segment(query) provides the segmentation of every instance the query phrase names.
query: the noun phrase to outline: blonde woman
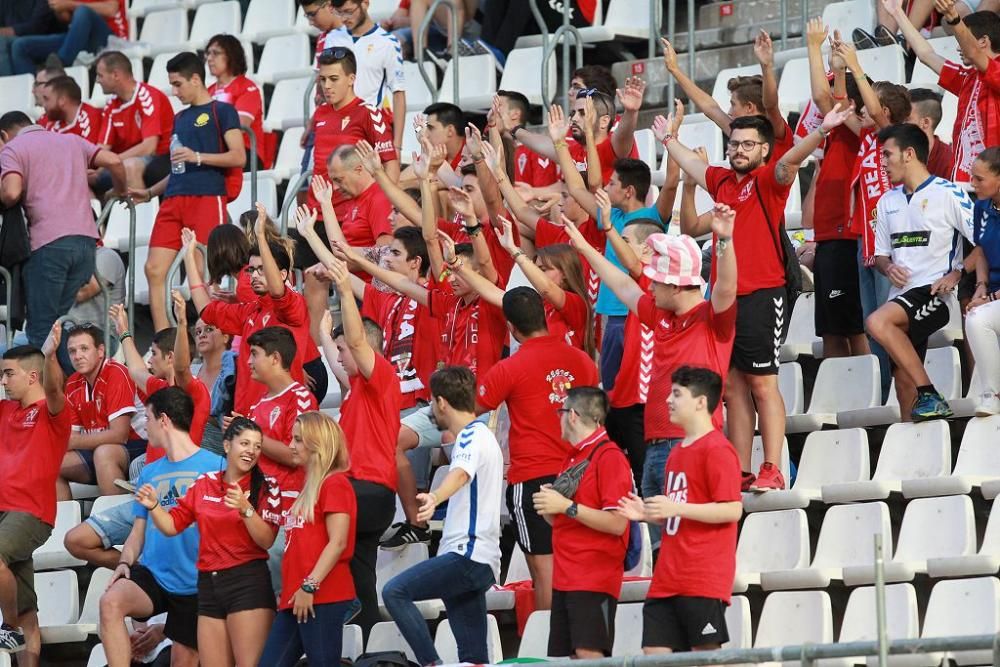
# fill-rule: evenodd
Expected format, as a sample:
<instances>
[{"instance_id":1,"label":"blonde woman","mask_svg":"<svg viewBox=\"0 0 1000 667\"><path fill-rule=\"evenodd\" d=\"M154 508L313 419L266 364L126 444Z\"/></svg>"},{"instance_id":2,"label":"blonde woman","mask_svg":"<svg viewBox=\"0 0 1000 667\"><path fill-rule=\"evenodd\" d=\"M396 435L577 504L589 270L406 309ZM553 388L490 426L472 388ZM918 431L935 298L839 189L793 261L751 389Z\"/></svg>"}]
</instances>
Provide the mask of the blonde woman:
<instances>
[{"instance_id":1,"label":"blonde woman","mask_svg":"<svg viewBox=\"0 0 1000 667\"><path fill-rule=\"evenodd\" d=\"M292 667L305 654L311 667L340 666L343 621L356 595L349 565L354 550L357 506L354 492L345 473L350 464L343 432L333 419L317 411L302 413L294 423L291 447L303 462L306 473L304 487L287 514L285 526L287 544L282 563L282 590L277 612L259 664L271 667Z\"/></svg>"}]
</instances>

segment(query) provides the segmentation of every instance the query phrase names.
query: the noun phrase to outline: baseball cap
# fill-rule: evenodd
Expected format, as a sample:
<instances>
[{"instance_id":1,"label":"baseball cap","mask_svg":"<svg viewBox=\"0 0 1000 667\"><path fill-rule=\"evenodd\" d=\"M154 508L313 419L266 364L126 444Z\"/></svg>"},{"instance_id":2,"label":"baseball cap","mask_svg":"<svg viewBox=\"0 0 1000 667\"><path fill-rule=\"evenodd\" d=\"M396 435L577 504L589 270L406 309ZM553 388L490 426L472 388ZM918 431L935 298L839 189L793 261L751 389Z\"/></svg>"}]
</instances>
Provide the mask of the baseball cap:
<instances>
[{"instance_id":1,"label":"baseball cap","mask_svg":"<svg viewBox=\"0 0 1000 667\"><path fill-rule=\"evenodd\" d=\"M644 275L653 281L683 287L705 285L701 276L702 260L701 251L694 239L686 235L672 236L661 232L649 236L646 241L654 253L652 261L643 269Z\"/></svg>"}]
</instances>

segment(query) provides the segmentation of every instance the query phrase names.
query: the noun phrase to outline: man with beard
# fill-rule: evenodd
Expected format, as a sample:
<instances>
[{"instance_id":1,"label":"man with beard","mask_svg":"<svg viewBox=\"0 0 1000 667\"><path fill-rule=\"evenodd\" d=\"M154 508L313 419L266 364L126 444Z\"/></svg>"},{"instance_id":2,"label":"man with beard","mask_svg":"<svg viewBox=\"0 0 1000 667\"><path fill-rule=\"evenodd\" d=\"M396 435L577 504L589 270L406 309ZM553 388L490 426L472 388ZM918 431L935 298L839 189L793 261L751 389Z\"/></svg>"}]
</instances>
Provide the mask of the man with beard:
<instances>
[{"instance_id":1,"label":"man with beard","mask_svg":"<svg viewBox=\"0 0 1000 667\"><path fill-rule=\"evenodd\" d=\"M58 76L41 86L42 103L47 121L45 128L59 133L76 134L96 145L101 129L101 111L82 101L82 92L77 82L71 76Z\"/></svg>"}]
</instances>

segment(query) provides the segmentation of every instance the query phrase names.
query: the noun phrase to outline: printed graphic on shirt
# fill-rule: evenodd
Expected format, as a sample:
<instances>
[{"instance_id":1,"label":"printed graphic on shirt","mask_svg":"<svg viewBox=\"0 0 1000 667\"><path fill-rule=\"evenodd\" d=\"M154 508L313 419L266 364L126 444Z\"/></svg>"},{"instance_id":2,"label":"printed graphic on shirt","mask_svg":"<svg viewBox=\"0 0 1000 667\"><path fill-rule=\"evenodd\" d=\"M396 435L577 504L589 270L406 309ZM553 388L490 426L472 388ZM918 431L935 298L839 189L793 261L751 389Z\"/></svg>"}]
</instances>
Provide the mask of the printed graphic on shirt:
<instances>
[{"instance_id":1,"label":"printed graphic on shirt","mask_svg":"<svg viewBox=\"0 0 1000 667\"><path fill-rule=\"evenodd\" d=\"M549 399L550 403L559 405L563 404L567 396L568 391L573 388L575 378L571 372L561 369L556 369L547 374L546 379L551 385L551 391L549 395Z\"/></svg>"},{"instance_id":2,"label":"printed graphic on shirt","mask_svg":"<svg viewBox=\"0 0 1000 667\"><path fill-rule=\"evenodd\" d=\"M667 479L664 488L664 492L668 499L677 503L687 503L688 493L688 481L685 472L668 471ZM669 535L676 535L679 529L681 522L681 517L677 516L667 519L662 530Z\"/></svg>"},{"instance_id":3,"label":"printed graphic on shirt","mask_svg":"<svg viewBox=\"0 0 1000 667\"><path fill-rule=\"evenodd\" d=\"M926 231L912 231L910 232L904 232L894 233L890 235L893 248L928 246L930 238L930 232Z\"/></svg>"}]
</instances>

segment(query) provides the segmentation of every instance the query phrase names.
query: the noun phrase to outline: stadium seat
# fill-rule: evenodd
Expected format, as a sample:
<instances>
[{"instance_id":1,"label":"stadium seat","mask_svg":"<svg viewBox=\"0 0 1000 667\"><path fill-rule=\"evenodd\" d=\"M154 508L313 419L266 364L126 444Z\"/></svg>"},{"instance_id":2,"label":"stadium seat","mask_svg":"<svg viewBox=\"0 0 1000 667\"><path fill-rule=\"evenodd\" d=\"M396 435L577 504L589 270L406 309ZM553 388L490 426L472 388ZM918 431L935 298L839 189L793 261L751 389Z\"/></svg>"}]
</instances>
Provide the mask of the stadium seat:
<instances>
[{"instance_id":1,"label":"stadium seat","mask_svg":"<svg viewBox=\"0 0 1000 667\"><path fill-rule=\"evenodd\" d=\"M510 561L503 584L506 585L517 582L530 581L531 577L523 551L519 547L515 547L512 552ZM514 592L509 590L498 590L499 587L495 587L486 593L487 610L506 610L514 608Z\"/></svg>"},{"instance_id":2,"label":"stadium seat","mask_svg":"<svg viewBox=\"0 0 1000 667\"><path fill-rule=\"evenodd\" d=\"M779 108L783 116L787 116L790 112L799 112L804 105L811 97L808 59L804 57L789 59L781 70L778 88Z\"/></svg>"},{"instance_id":3,"label":"stadium seat","mask_svg":"<svg viewBox=\"0 0 1000 667\"><path fill-rule=\"evenodd\" d=\"M892 493L899 493L902 489L904 480L942 476L948 473L950 465L950 437L947 423L941 419L922 423L898 423L890 426L883 441L875 471L870 480L826 484L821 488L824 503L839 503L886 499Z\"/></svg>"},{"instance_id":4,"label":"stadium seat","mask_svg":"<svg viewBox=\"0 0 1000 667\"><path fill-rule=\"evenodd\" d=\"M758 470L764 461L764 453L762 437L759 434L753 437L751 452L751 470ZM790 479L790 461L787 438L783 440L782 449L780 457L779 468L787 484ZM743 495L745 504L754 494L749 493Z\"/></svg>"},{"instance_id":5,"label":"stadium seat","mask_svg":"<svg viewBox=\"0 0 1000 667\"><path fill-rule=\"evenodd\" d=\"M750 648L752 644L752 620L749 599L743 596L732 596L729 605L725 611L725 619L730 640L722 645L722 649Z\"/></svg>"},{"instance_id":6,"label":"stadium seat","mask_svg":"<svg viewBox=\"0 0 1000 667\"><path fill-rule=\"evenodd\" d=\"M953 345L955 341L964 339L963 326L963 321L958 300L954 298L946 298L945 302L949 308L949 321L946 326L934 332L928 340L928 348L946 347ZM939 127L945 127L950 128L954 122L954 115L952 115L951 124L944 126L944 119ZM951 132L946 129L946 135L950 142ZM945 99L951 98L957 100L954 95L945 95ZM943 108L947 104L943 100L942 104Z\"/></svg>"},{"instance_id":7,"label":"stadium seat","mask_svg":"<svg viewBox=\"0 0 1000 667\"><path fill-rule=\"evenodd\" d=\"M294 0L251 0L245 14L242 32L242 36L258 44L262 44L271 37L294 33L295 5Z\"/></svg>"},{"instance_id":8,"label":"stadium seat","mask_svg":"<svg viewBox=\"0 0 1000 667\"><path fill-rule=\"evenodd\" d=\"M348 624L343 626L342 648L341 653L343 658L350 660L353 663L360 655L364 653L364 642L362 628L354 624Z\"/></svg>"},{"instance_id":9,"label":"stadium seat","mask_svg":"<svg viewBox=\"0 0 1000 667\"><path fill-rule=\"evenodd\" d=\"M100 598L106 588L114 571L107 568L97 568L91 574L83 606L78 619L64 624L51 625L43 631L46 643L68 643L85 641L89 635L97 634L99 621L99 606Z\"/></svg>"},{"instance_id":10,"label":"stadium seat","mask_svg":"<svg viewBox=\"0 0 1000 667\"><path fill-rule=\"evenodd\" d=\"M1000 629L1000 580L992 577L939 581L931 591L925 615L921 638L989 634L996 634ZM959 665L980 664L992 664L992 651L951 652L947 654L930 654L908 657L905 664L930 666L938 664L943 658L949 658Z\"/></svg>"},{"instance_id":11,"label":"stadium seat","mask_svg":"<svg viewBox=\"0 0 1000 667\"><path fill-rule=\"evenodd\" d=\"M954 469L951 475L922 479L904 480L902 489L904 497L911 498L957 494L967 494L987 480L1000 479L1000 458L996 453L996 445L1000 440L1000 414L992 417L971 419L966 424Z\"/></svg>"},{"instance_id":12,"label":"stadium seat","mask_svg":"<svg viewBox=\"0 0 1000 667\"><path fill-rule=\"evenodd\" d=\"M740 76L759 76L761 73L760 65L752 65L718 70L712 90L712 97L724 112L728 112L731 107L731 93L728 88L728 84L731 79ZM683 135L683 124L681 135Z\"/></svg>"},{"instance_id":13,"label":"stadium seat","mask_svg":"<svg viewBox=\"0 0 1000 667\"><path fill-rule=\"evenodd\" d=\"M0 98L0 114L10 111L23 111L33 109L35 105L33 94L34 77L30 74L17 75L0 77L0 90L4 91Z\"/></svg>"},{"instance_id":14,"label":"stadium seat","mask_svg":"<svg viewBox=\"0 0 1000 667\"><path fill-rule=\"evenodd\" d=\"M341 391L338 382L334 379L335 377L324 354L320 354L330 380L326 396L320 403L320 409L333 409L339 407L341 400ZM294 174L290 180L288 190L294 196L291 185L296 180L297 174ZM289 196L286 192L286 197Z\"/></svg>"},{"instance_id":15,"label":"stadium seat","mask_svg":"<svg viewBox=\"0 0 1000 667\"><path fill-rule=\"evenodd\" d=\"M515 90L524 94L532 105L540 106L555 97L557 81L556 56L551 57L547 65L549 75L548 80L549 84L544 99L542 93L541 60L543 52L542 46L535 47L515 49L508 53L504 69L499 86L500 90ZM408 75L407 82L408 88L411 80Z\"/></svg>"},{"instance_id":16,"label":"stadium seat","mask_svg":"<svg viewBox=\"0 0 1000 667\"><path fill-rule=\"evenodd\" d=\"M828 592L823 591L774 592L765 599L761 613L753 648L774 647L812 643L824 644L833 642L833 624L831 603ZM797 666L799 661L781 663L787 667Z\"/></svg>"},{"instance_id":17,"label":"stadium seat","mask_svg":"<svg viewBox=\"0 0 1000 667\"><path fill-rule=\"evenodd\" d=\"M643 619L642 611L643 603L632 603L630 604L619 604L616 609L615 626L615 633L612 651L614 657L637 655L642 655L642 647L641 647Z\"/></svg>"},{"instance_id":18,"label":"stadium seat","mask_svg":"<svg viewBox=\"0 0 1000 667\"><path fill-rule=\"evenodd\" d=\"M81 484L73 482L70 482L70 489L74 500L81 500L99 497L100 493L98 485Z\"/></svg>"},{"instance_id":19,"label":"stadium seat","mask_svg":"<svg viewBox=\"0 0 1000 667\"><path fill-rule=\"evenodd\" d=\"M785 343L781 347L779 358L781 362L794 361L799 355L811 356L813 352L813 343L821 339L815 334L814 318L815 306L815 295L812 291L801 294L794 304Z\"/></svg>"},{"instance_id":20,"label":"stadium seat","mask_svg":"<svg viewBox=\"0 0 1000 667\"><path fill-rule=\"evenodd\" d=\"M276 184L274 179L258 176L257 181L257 201L263 203L269 215L275 220L279 216ZM242 190L237 198L227 204L227 208L230 218L234 221L238 221L241 214L246 211L254 208L255 204L252 197L250 173L244 173Z\"/></svg>"},{"instance_id":21,"label":"stadium seat","mask_svg":"<svg viewBox=\"0 0 1000 667\"><path fill-rule=\"evenodd\" d=\"M878 406L881 394L878 357L870 355L824 359L821 364L817 373L808 410L804 415L787 415L786 420L786 433L798 433L814 431L826 424L837 424L837 412L849 409L857 409Z\"/></svg>"},{"instance_id":22,"label":"stadium seat","mask_svg":"<svg viewBox=\"0 0 1000 667\"><path fill-rule=\"evenodd\" d=\"M911 583L887 585L885 589L886 621L887 636L890 640L905 639L912 639L919 636L918 609L916 591ZM841 626L838 642L843 643L867 641L877 641L877 629L875 588L870 586L855 588L849 597ZM876 667L877 657L870 656L866 658L869 667ZM866 660L863 656L852 659L855 664Z\"/></svg>"},{"instance_id":23,"label":"stadium seat","mask_svg":"<svg viewBox=\"0 0 1000 667\"><path fill-rule=\"evenodd\" d=\"M273 37L267 40L260 58L254 78L262 83L271 84L283 79L292 79L311 76L313 72L312 65L312 53L308 36L300 33Z\"/></svg>"},{"instance_id":24,"label":"stadium seat","mask_svg":"<svg viewBox=\"0 0 1000 667\"><path fill-rule=\"evenodd\" d=\"M961 59L956 38L951 36L928 39L929 44L937 54L948 60L959 63ZM910 80L911 87L936 87L940 76L918 59L913 68ZM950 143L950 125L947 130Z\"/></svg>"},{"instance_id":25,"label":"stadium seat","mask_svg":"<svg viewBox=\"0 0 1000 667\"><path fill-rule=\"evenodd\" d=\"M992 504L981 547L977 553L973 554L940 558L930 558L927 562L927 573L931 578L952 577L962 577L988 575L995 575L1000 569L1000 499L995 498Z\"/></svg>"},{"instance_id":26,"label":"stadium seat","mask_svg":"<svg viewBox=\"0 0 1000 667\"><path fill-rule=\"evenodd\" d=\"M386 651L402 651L410 661L416 661L416 657L408 643L399 630L395 623L391 621L385 621L374 624L371 629L366 647L366 652L371 653Z\"/></svg>"},{"instance_id":27,"label":"stadium seat","mask_svg":"<svg viewBox=\"0 0 1000 667\"><path fill-rule=\"evenodd\" d=\"M437 627L434 644L436 650L444 664L455 664L459 663L457 642L450 628L449 620L445 619ZM496 664L503 660L503 654L498 624L495 616L487 614L487 647L490 664Z\"/></svg>"},{"instance_id":28,"label":"stadium seat","mask_svg":"<svg viewBox=\"0 0 1000 667\"><path fill-rule=\"evenodd\" d=\"M50 572L36 573L34 579L34 586L38 599L38 618L43 644L84 641L89 633L83 628L78 628L75 633L69 626L75 625L79 618L79 591L77 575L74 570L67 569ZM50 632L48 628L53 628L55 632Z\"/></svg>"},{"instance_id":29,"label":"stadium seat","mask_svg":"<svg viewBox=\"0 0 1000 667\"><path fill-rule=\"evenodd\" d=\"M648 525L640 521L639 526L641 533L641 549L638 565L624 573L624 577L643 577L643 579L628 581L623 581L619 597L619 603L636 602L644 600L651 582L653 567L651 539L649 533Z\"/></svg>"},{"instance_id":30,"label":"stadium seat","mask_svg":"<svg viewBox=\"0 0 1000 667\"><path fill-rule=\"evenodd\" d=\"M384 585L394 577L413 566L428 559L428 548L426 544L417 543L411 544L397 551L390 551L382 549L378 551L376 567L377 590L380 607L382 604L381 592ZM440 600L427 600L415 602L417 607L425 619L436 619L444 608ZM389 619L388 614L383 607L383 617Z\"/></svg>"},{"instance_id":31,"label":"stadium seat","mask_svg":"<svg viewBox=\"0 0 1000 667\"><path fill-rule=\"evenodd\" d=\"M843 568L859 565L870 565L874 560L872 536L877 533L881 534L884 545L892 545L888 506L883 502L868 503L836 506L829 508L824 517L812 563L808 568L761 573L761 585L764 590L778 590L812 588L825 588L831 581L843 579Z\"/></svg>"},{"instance_id":32,"label":"stadium seat","mask_svg":"<svg viewBox=\"0 0 1000 667\"><path fill-rule=\"evenodd\" d=\"M798 508L805 509L813 502L824 500L822 490L825 485L867 481L870 477L869 449L867 433L864 429L845 429L841 430L815 431L807 435L800 459L795 480L791 488L787 490L776 490L745 498L744 503L746 511L766 511Z\"/></svg>"},{"instance_id":33,"label":"stadium seat","mask_svg":"<svg viewBox=\"0 0 1000 667\"><path fill-rule=\"evenodd\" d=\"M279 183L288 180L292 173L299 170L304 150L299 143L304 132L304 127L292 127L283 132L274 164L270 170L263 170L258 172L258 178L270 178Z\"/></svg>"},{"instance_id":34,"label":"stadium seat","mask_svg":"<svg viewBox=\"0 0 1000 667\"><path fill-rule=\"evenodd\" d=\"M637 148L639 159L647 164L652 172L657 169L656 152L656 147L657 143L654 135L651 129L635 130L633 137Z\"/></svg>"},{"instance_id":35,"label":"stadium seat","mask_svg":"<svg viewBox=\"0 0 1000 667\"><path fill-rule=\"evenodd\" d=\"M126 54L150 57L163 53L183 51L187 47L188 37L188 22L187 11L181 8L150 12L146 15L137 43L125 50Z\"/></svg>"},{"instance_id":36,"label":"stadium seat","mask_svg":"<svg viewBox=\"0 0 1000 667\"><path fill-rule=\"evenodd\" d=\"M832 35L835 30L839 30L843 39L850 39L853 29L859 27L870 32L875 26L876 17L874 5L868 0L847 0L842 2L836 2L826 5L822 14L822 19Z\"/></svg>"},{"instance_id":37,"label":"stadium seat","mask_svg":"<svg viewBox=\"0 0 1000 667\"><path fill-rule=\"evenodd\" d=\"M97 644L92 649L87 663L87 667L107 667L107 658L102 644Z\"/></svg>"},{"instance_id":38,"label":"stadium seat","mask_svg":"<svg viewBox=\"0 0 1000 667\"><path fill-rule=\"evenodd\" d=\"M176 51L157 54L152 62L151 68L147 80L147 84L162 91L167 94L171 94L171 88L166 67L168 61L172 58L177 55Z\"/></svg>"},{"instance_id":39,"label":"stadium seat","mask_svg":"<svg viewBox=\"0 0 1000 667\"><path fill-rule=\"evenodd\" d=\"M265 115L264 126L265 131L275 131L297 126L304 127L306 119L303 115L303 102L305 94L311 83L313 77L304 77L293 79L283 79L276 83ZM310 101L310 115L314 107L314 103Z\"/></svg>"},{"instance_id":40,"label":"stadium seat","mask_svg":"<svg viewBox=\"0 0 1000 667\"><path fill-rule=\"evenodd\" d=\"M781 511L751 513L747 515L740 531L736 554L736 573L733 585L733 593L745 593L750 586L759 586L761 572L791 570L808 567L810 558L809 529L806 514L801 508Z\"/></svg>"},{"instance_id":41,"label":"stadium seat","mask_svg":"<svg viewBox=\"0 0 1000 667\"><path fill-rule=\"evenodd\" d=\"M962 495L916 499L907 504L900 529L896 549L892 559L885 562L885 582L911 582L916 574L926 572L928 558L937 558L972 556L976 549L976 530L971 497ZM873 584L876 578L873 565L844 568L844 581L848 586Z\"/></svg>"},{"instance_id":42,"label":"stadium seat","mask_svg":"<svg viewBox=\"0 0 1000 667\"><path fill-rule=\"evenodd\" d=\"M779 389L785 405L786 414L802 414L804 407L804 392L802 372L801 366L796 362L780 363L778 377Z\"/></svg>"},{"instance_id":43,"label":"stadium seat","mask_svg":"<svg viewBox=\"0 0 1000 667\"><path fill-rule=\"evenodd\" d=\"M974 416L976 408L979 404L983 390L982 383L979 376L978 367L974 367L972 373L968 389L964 397L949 400L949 404L953 411L956 418L965 418ZM997 494L986 497L990 499ZM983 487L987 486L991 483L985 483ZM984 487L984 494L986 490Z\"/></svg>"},{"instance_id":44,"label":"stadium seat","mask_svg":"<svg viewBox=\"0 0 1000 667\"><path fill-rule=\"evenodd\" d=\"M710 162L721 162L725 160L725 149L723 136L721 130L713 121L707 120L692 122L690 117L686 117L679 130L678 137L682 144L692 149L701 146L705 147Z\"/></svg>"},{"instance_id":45,"label":"stadium seat","mask_svg":"<svg viewBox=\"0 0 1000 667\"><path fill-rule=\"evenodd\" d=\"M32 560L35 570L44 570L73 567L85 565L85 561L75 558L67 552L63 542L65 536L71 529L80 524L82 520L80 503L72 500L58 502L56 506L56 517L53 529L45 543L34 551Z\"/></svg>"},{"instance_id":46,"label":"stadium seat","mask_svg":"<svg viewBox=\"0 0 1000 667\"><path fill-rule=\"evenodd\" d=\"M188 46L189 50L199 50L205 48L210 38L216 34L226 34L239 35L241 31L241 18L240 3L236 0L228 0L223 2L212 2L199 6L194 17L189 37Z\"/></svg>"},{"instance_id":47,"label":"stadium seat","mask_svg":"<svg viewBox=\"0 0 1000 667\"><path fill-rule=\"evenodd\" d=\"M548 656L548 642L550 623L550 610L535 610L529 616L524 629L518 649L518 658L536 658L559 657L559 656Z\"/></svg>"},{"instance_id":48,"label":"stadium seat","mask_svg":"<svg viewBox=\"0 0 1000 667\"><path fill-rule=\"evenodd\" d=\"M409 165L412 161L412 154L415 152L419 154L421 149L417 135L413 130L413 121L420 112L416 110L412 111L408 111L405 118L402 146L400 150L400 160L402 165Z\"/></svg>"},{"instance_id":49,"label":"stadium seat","mask_svg":"<svg viewBox=\"0 0 1000 667\"><path fill-rule=\"evenodd\" d=\"M127 12L130 17L142 17L151 12L169 9L176 9L181 7L181 0L132 0L128 8Z\"/></svg>"},{"instance_id":50,"label":"stadium seat","mask_svg":"<svg viewBox=\"0 0 1000 667\"><path fill-rule=\"evenodd\" d=\"M121 203L116 203L109 216L103 237L104 245L122 252L128 252L130 218L127 207ZM159 198L154 198L149 202L135 204L136 222L136 246L142 246L148 244L152 229L159 207Z\"/></svg>"},{"instance_id":51,"label":"stadium seat","mask_svg":"<svg viewBox=\"0 0 1000 667\"><path fill-rule=\"evenodd\" d=\"M81 99L87 101L90 97L90 77L88 68L84 66L65 67L66 74L74 79L80 87L81 91Z\"/></svg>"},{"instance_id":52,"label":"stadium seat","mask_svg":"<svg viewBox=\"0 0 1000 667\"><path fill-rule=\"evenodd\" d=\"M586 44L612 41L619 38L646 40L649 30L649 5L645 2L640 3L641 11L637 16L635 0L610 0L606 14L603 13L603 3L597 4L593 24L579 28L581 41ZM526 35L518 38L514 48L536 47L541 45L541 35Z\"/></svg>"},{"instance_id":53,"label":"stadium seat","mask_svg":"<svg viewBox=\"0 0 1000 667\"><path fill-rule=\"evenodd\" d=\"M903 49L897 44L875 48L857 50L858 59L863 71L874 81L882 81L901 82L905 80L905 57Z\"/></svg>"},{"instance_id":54,"label":"stadium seat","mask_svg":"<svg viewBox=\"0 0 1000 667\"><path fill-rule=\"evenodd\" d=\"M449 61L443 76L438 101L456 103L466 110L482 110L489 109L497 89L497 80L496 76L497 62L492 54L460 57L458 66L460 78L460 100L456 100L453 88L453 68L457 65L453 59Z\"/></svg>"},{"instance_id":55,"label":"stadium seat","mask_svg":"<svg viewBox=\"0 0 1000 667\"><path fill-rule=\"evenodd\" d=\"M403 67L406 84L406 103L407 111L421 111L433 102L433 93L420 74L420 65L410 61L404 61ZM437 71L432 62L425 61L423 65L425 71L430 77L432 82L436 83ZM412 124L405 127L404 132L412 132ZM438 89L435 84L434 90Z\"/></svg>"}]
</instances>

